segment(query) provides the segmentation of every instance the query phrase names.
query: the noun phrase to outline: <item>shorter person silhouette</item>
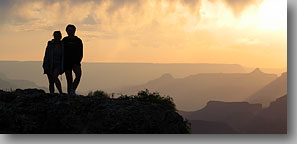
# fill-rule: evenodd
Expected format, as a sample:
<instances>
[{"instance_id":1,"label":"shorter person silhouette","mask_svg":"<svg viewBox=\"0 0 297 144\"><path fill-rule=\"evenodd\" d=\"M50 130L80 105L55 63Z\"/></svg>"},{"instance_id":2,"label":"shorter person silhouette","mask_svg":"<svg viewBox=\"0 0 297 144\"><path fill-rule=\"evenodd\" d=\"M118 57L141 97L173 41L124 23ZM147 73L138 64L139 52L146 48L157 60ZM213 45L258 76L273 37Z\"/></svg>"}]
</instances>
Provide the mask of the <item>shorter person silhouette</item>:
<instances>
[{"instance_id":1,"label":"shorter person silhouette","mask_svg":"<svg viewBox=\"0 0 297 144\"><path fill-rule=\"evenodd\" d=\"M81 77L82 73L81 66L81 61L83 57L83 44L81 39L76 36L75 37L76 27L73 25L69 24L66 28L66 33L67 31L68 36L63 38L62 42L64 43L64 65L65 73L67 81L67 90L68 94L74 95L78 95L76 93L76 90L79 84ZM75 78L73 82L72 71L74 72L75 76Z\"/></svg>"},{"instance_id":2,"label":"shorter person silhouette","mask_svg":"<svg viewBox=\"0 0 297 144\"><path fill-rule=\"evenodd\" d=\"M61 41L62 35L60 31L56 31L53 33L54 39L50 41L48 41L43 61L43 64L44 74L47 74L48 79L49 83L49 90L51 94L53 94L55 90L54 87L55 84L60 94L62 94L62 89L60 80L58 78L59 74L62 75L64 71L64 65L63 67L64 61L64 47L62 42Z\"/></svg>"}]
</instances>

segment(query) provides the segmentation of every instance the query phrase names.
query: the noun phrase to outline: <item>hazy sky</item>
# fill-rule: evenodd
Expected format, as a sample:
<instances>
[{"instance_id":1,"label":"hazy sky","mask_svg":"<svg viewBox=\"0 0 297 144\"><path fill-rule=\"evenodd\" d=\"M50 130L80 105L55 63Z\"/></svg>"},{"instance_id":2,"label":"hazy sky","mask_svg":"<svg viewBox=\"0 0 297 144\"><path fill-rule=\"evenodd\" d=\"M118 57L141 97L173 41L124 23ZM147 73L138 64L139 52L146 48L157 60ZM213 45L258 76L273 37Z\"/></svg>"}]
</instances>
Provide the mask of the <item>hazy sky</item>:
<instances>
[{"instance_id":1,"label":"hazy sky","mask_svg":"<svg viewBox=\"0 0 297 144\"><path fill-rule=\"evenodd\" d=\"M77 25L77 34L84 41L84 62L141 62L164 63L217 63L240 64L245 66L258 67L283 68L287 66L287 0L281 0L96 0L1 0L0 5L0 60L42 61L47 41L51 39L54 30L61 30L65 37L65 26L70 23Z\"/></svg>"}]
</instances>

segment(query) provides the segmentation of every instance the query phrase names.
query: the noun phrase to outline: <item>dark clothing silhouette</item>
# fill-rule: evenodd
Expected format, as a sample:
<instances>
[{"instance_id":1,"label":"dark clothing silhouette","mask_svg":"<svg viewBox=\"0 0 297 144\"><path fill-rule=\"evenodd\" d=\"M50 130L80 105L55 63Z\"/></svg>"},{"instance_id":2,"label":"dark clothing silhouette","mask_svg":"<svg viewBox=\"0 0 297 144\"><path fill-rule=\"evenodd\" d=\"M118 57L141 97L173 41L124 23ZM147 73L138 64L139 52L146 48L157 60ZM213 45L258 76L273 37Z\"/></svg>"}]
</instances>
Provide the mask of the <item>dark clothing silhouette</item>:
<instances>
[{"instance_id":1,"label":"dark clothing silhouette","mask_svg":"<svg viewBox=\"0 0 297 144\"><path fill-rule=\"evenodd\" d=\"M55 45L54 39L50 41L49 40L46 49L46 51L44 56L43 63L44 74L52 74L55 68L56 70L57 68L59 75L63 74L64 70L64 47L63 43L59 42L61 43L59 45ZM57 47L59 48L56 48Z\"/></svg>"},{"instance_id":2,"label":"dark clothing silhouette","mask_svg":"<svg viewBox=\"0 0 297 144\"><path fill-rule=\"evenodd\" d=\"M43 64L44 74L48 74L47 75L49 82L49 92L53 94L55 90L54 86L55 84L60 94L62 94L62 88L60 80L58 79L59 73L61 76L64 72L64 45L61 41L61 38L62 36L60 31L55 31L53 37L54 35L54 39L48 42L46 49L45 56L44 54Z\"/></svg>"},{"instance_id":3,"label":"dark clothing silhouette","mask_svg":"<svg viewBox=\"0 0 297 144\"><path fill-rule=\"evenodd\" d=\"M75 36L71 38L68 36L64 38L63 38L62 42L64 43L64 69L67 70L72 70L74 64L79 65L80 65L81 61L83 57L83 44L81 39L76 36Z\"/></svg>"}]
</instances>

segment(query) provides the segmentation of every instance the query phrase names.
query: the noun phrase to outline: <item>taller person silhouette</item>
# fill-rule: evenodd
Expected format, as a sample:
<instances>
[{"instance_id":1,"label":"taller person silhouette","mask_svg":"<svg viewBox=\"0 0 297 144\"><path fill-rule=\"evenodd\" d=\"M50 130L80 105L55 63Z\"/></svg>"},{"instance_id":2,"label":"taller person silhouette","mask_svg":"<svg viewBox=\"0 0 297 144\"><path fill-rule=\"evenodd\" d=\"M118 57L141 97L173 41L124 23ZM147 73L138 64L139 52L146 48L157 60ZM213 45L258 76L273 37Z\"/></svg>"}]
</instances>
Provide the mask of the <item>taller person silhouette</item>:
<instances>
[{"instance_id":1,"label":"taller person silhouette","mask_svg":"<svg viewBox=\"0 0 297 144\"><path fill-rule=\"evenodd\" d=\"M67 81L67 90L68 94L73 95L77 95L76 92L76 90L79 84L81 77L82 74L81 63L83 56L83 44L81 39L76 36L75 37L76 27L73 25L69 24L66 28L66 33L67 31L68 36L63 38L62 42L64 43L64 68ZM75 75L75 79L73 81L72 71L73 71Z\"/></svg>"}]
</instances>

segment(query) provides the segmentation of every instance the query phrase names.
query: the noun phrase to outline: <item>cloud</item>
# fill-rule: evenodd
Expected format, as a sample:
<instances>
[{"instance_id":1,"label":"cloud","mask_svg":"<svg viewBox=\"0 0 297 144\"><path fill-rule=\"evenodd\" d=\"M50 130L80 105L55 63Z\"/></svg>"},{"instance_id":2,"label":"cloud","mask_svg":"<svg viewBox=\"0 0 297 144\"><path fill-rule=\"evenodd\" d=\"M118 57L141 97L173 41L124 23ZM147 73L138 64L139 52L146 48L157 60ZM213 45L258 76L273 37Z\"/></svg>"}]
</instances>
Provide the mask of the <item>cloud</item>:
<instances>
[{"instance_id":1,"label":"cloud","mask_svg":"<svg viewBox=\"0 0 297 144\"><path fill-rule=\"evenodd\" d=\"M21 25L44 25L34 29L38 29L45 27L57 25L64 21L81 24L96 25L101 25L108 22L109 24L114 25L114 21L128 22L127 21L126 17L133 16L137 16L141 17L148 16L147 18L153 21L158 21L162 16L164 20L175 19L177 23L186 23L186 20L184 16L180 11L187 13L188 8L188 13L197 18L200 18L200 11L202 0L69 0L65 1L55 0L28 0L24 1L18 0L0 0L0 24ZM261 2L263 0L203 0L213 2L220 1L227 5L233 12L236 17L246 8L251 5Z\"/></svg>"},{"instance_id":2,"label":"cloud","mask_svg":"<svg viewBox=\"0 0 297 144\"><path fill-rule=\"evenodd\" d=\"M38 1L34 0L28 0L24 1L16 0L1 0L0 3L0 17L2 23L12 23L12 24L20 22L24 23L36 20L35 17L40 19L45 18L53 19L59 17L56 15L60 15L64 20L71 20L71 15L77 14L76 11L88 11L87 13L79 14L74 18L90 23L89 22L93 23L96 21L91 13L94 11L94 7L98 7L103 8L102 6L104 5L105 14L109 17L113 15L117 15L118 13L123 11L123 9L133 13L144 13L143 7L147 6L151 3L155 3L155 6L166 3L171 7L168 7L168 12L172 12L175 8L177 3L181 3L185 6L195 11L200 0L161 0L163 1L155 0L148 1L146 0L72 0L68 1L50 0L42 0ZM89 4L91 6L84 7Z\"/></svg>"},{"instance_id":3,"label":"cloud","mask_svg":"<svg viewBox=\"0 0 297 144\"><path fill-rule=\"evenodd\" d=\"M112 13L118 10L119 9L124 8L122 7L127 7L132 8L137 11L138 11L138 8L141 7L143 1L144 2L146 1L136 0L119 0L121 1L112 0L111 3L111 4L108 9L107 11L110 13Z\"/></svg>"},{"instance_id":4,"label":"cloud","mask_svg":"<svg viewBox=\"0 0 297 144\"><path fill-rule=\"evenodd\" d=\"M256 5L262 2L264 0L210 0L208 1L214 2L219 1L223 1L225 5L226 4L229 8L231 8L235 16L239 16L244 10L246 8L252 5Z\"/></svg>"},{"instance_id":5,"label":"cloud","mask_svg":"<svg viewBox=\"0 0 297 144\"><path fill-rule=\"evenodd\" d=\"M82 24L93 25L97 24L97 23L94 18L93 15L87 15L89 16L85 18L82 22Z\"/></svg>"},{"instance_id":6,"label":"cloud","mask_svg":"<svg viewBox=\"0 0 297 144\"><path fill-rule=\"evenodd\" d=\"M71 0L64 1L56 0L28 0L24 1L14 0L5 0L0 3L2 8L6 8L1 10L5 12L0 14L6 20L2 22L10 26L12 30L19 31L43 31L64 30L66 25L70 23L76 25L78 29L85 38L89 40L102 39L127 39L132 41L132 43L140 45L144 44L148 46L155 47L160 46L162 40L170 42L172 36L168 33L180 33L181 36L188 35L183 32L193 32L197 31L197 26L202 27L200 23L200 10L203 0ZM238 0L234 1L230 0L223 0L225 4L226 4L237 11L238 7L241 8L251 3L246 1L254 1L252 0ZM211 27L217 24L212 20L209 22L214 24L210 26L208 22L205 26ZM216 1L214 0L204 0L205 1ZM90 35L89 37L86 33Z\"/></svg>"},{"instance_id":7,"label":"cloud","mask_svg":"<svg viewBox=\"0 0 297 144\"><path fill-rule=\"evenodd\" d=\"M69 0L65 1L55 0L28 0L24 1L16 0L1 0L1 11L0 15L2 24L9 25L17 31L24 30L45 30L64 29L65 25L71 23L78 26L79 30L88 31L97 31L101 32L112 33L116 35L126 33L142 33L150 31L159 32L163 31L163 29L194 31L198 28L209 27L209 22L210 23L214 26L218 25L216 21L220 22L226 17L218 17L214 16L213 19L204 18L204 21L200 22L201 13L200 13L203 1L212 1L210 2L221 1L237 15L250 5L261 0ZM208 13L214 10L206 8L204 11ZM206 20L210 20L208 23Z\"/></svg>"},{"instance_id":8,"label":"cloud","mask_svg":"<svg viewBox=\"0 0 297 144\"><path fill-rule=\"evenodd\" d=\"M201 1L202 0L182 0L181 2L186 5L190 7L192 10L193 11L194 11L198 8L200 7Z\"/></svg>"},{"instance_id":9,"label":"cloud","mask_svg":"<svg viewBox=\"0 0 297 144\"><path fill-rule=\"evenodd\" d=\"M6 23L6 20L8 16L9 11L11 10L12 6L14 3L14 1L12 0L1 0L0 3L0 25Z\"/></svg>"}]
</instances>

